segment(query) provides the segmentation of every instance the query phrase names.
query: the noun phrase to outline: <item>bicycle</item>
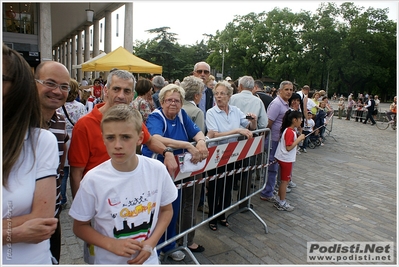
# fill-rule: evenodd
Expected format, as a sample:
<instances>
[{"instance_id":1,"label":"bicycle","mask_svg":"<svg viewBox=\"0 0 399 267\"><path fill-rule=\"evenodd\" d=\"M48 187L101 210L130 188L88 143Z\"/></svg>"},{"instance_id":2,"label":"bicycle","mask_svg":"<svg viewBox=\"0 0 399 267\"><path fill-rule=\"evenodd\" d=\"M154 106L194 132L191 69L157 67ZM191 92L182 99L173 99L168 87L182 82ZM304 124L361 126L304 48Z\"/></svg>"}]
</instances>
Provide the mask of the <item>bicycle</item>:
<instances>
[{"instance_id":1,"label":"bicycle","mask_svg":"<svg viewBox=\"0 0 399 267\"><path fill-rule=\"evenodd\" d=\"M392 129L395 130L396 130L397 126L396 117L396 115L394 115L392 116L394 121L393 123L389 123L389 120L386 113L388 112L386 111L385 110L383 117L381 121L377 121L376 124L377 128L381 130L385 130L386 129L391 125Z\"/></svg>"}]
</instances>

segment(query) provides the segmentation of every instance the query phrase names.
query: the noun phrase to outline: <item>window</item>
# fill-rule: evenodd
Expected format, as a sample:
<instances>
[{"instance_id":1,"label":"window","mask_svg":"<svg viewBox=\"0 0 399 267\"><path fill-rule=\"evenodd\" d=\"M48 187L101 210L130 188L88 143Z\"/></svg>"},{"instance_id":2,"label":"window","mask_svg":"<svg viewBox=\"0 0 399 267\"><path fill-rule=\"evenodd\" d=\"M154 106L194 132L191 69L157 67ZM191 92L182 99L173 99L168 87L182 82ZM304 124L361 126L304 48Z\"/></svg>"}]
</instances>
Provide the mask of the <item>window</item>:
<instances>
[{"instance_id":1,"label":"window","mask_svg":"<svg viewBox=\"0 0 399 267\"><path fill-rule=\"evenodd\" d=\"M34 13L35 4L29 3L3 3L3 31L7 32L27 34L34 34L34 17L35 11Z\"/></svg>"}]
</instances>

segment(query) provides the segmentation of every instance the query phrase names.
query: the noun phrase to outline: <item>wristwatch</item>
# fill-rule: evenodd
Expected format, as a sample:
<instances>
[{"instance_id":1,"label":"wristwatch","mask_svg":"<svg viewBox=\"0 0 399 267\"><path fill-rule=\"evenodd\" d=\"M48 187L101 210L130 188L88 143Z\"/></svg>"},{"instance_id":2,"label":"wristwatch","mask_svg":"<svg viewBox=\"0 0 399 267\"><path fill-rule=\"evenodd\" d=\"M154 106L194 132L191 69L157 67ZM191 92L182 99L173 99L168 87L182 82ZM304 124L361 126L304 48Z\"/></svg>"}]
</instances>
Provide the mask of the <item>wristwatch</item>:
<instances>
[{"instance_id":1,"label":"wristwatch","mask_svg":"<svg viewBox=\"0 0 399 267\"><path fill-rule=\"evenodd\" d=\"M173 153L173 149L169 147L166 147L162 154L165 158L165 153L169 152Z\"/></svg>"}]
</instances>

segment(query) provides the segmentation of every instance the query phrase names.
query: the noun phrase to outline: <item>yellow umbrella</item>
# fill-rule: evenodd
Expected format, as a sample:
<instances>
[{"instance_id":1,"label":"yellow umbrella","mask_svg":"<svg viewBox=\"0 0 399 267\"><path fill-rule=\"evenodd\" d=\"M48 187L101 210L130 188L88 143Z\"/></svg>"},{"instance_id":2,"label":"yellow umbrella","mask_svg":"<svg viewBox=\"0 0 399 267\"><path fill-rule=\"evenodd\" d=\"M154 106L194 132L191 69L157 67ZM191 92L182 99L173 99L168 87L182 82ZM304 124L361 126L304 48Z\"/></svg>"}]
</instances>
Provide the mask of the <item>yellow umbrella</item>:
<instances>
[{"instance_id":1,"label":"yellow umbrella","mask_svg":"<svg viewBox=\"0 0 399 267\"><path fill-rule=\"evenodd\" d=\"M104 56L96 60L88 62L82 64L82 71L109 71L114 68L125 70L135 73L143 73L162 74L162 66L159 66L144 60L134 55L121 46L120 47Z\"/></svg>"}]
</instances>

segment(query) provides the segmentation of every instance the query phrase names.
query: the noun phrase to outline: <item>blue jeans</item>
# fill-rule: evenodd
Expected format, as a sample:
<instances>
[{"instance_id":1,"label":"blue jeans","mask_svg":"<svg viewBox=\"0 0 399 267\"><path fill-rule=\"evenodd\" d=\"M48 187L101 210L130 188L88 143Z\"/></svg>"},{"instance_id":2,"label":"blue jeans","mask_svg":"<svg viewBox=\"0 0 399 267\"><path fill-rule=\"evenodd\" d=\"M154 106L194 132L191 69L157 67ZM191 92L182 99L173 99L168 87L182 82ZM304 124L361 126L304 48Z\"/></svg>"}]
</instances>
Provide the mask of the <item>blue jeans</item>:
<instances>
[{"instance_id":1,"label":"blue jeans","mask_svg":"<svg viewBox=\"0 0 399 267\"><path fill-rule=\"evenodd\" d=\"M70 167L69 166L65 166L64 169L64 176L62 178L61 183L61 187L60 189L62 198L61 203L61 205L67 203L66 188L67 190L67 182L68 180Z\"/></svg>"},{"instance_id":2,"label":"blue jeans","mask_svg":"<svg viewBox=\"0 0 399 267\"><path fill-rule=\"evenodd\" d=\"M159 244L160 244L166 241L166 240L176 236L176 230L178 218L179 218L180 210L181 189L178 190L178 195L176 200L172 202L173 211L173 215L171 221L166 230L166 238L168 239L165 239L165 233L163 234L158 243ZM165 246L159 251L158 252L158 256L160 252L161 251L165 253L166 253L176 247L176 241L173 241L173 242Z\"/></svg>"},{"instance_id":3,"label":"blue jeans","mask_svg":"<svg viewBox=\"0 0 399 267\"><path fill-rule=\"evenodd\" d=\"M306 149L308 146L310 140L310 136L312 136L307 134L309 134L312 132L306 131L302 131L303 134L307 135L309 136L307 136L303 142L303 145L301 147L302 149Z\"/></svg>"},{"instance_id":4,"label":"blue jeans","mask_svg":"<svg viewBox=\"0 0 399 267\"><path fill-rule=\"evenodd\" d=\"M277 162L268 167L268 171L266 175L267 175L267 180L266 187L262 190L261 195L263 197L272 197L276 181L277 174L278 168L279 167ZM272 141L270 149L269 158L269 164L274 161L274 157L278 143L278 141ZM265 148L267 152L268 140L268 138L265 142Z\"/></svg>"}]
</instances>

